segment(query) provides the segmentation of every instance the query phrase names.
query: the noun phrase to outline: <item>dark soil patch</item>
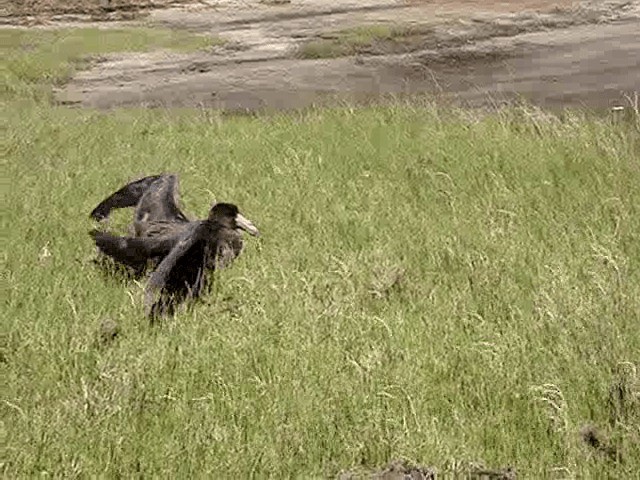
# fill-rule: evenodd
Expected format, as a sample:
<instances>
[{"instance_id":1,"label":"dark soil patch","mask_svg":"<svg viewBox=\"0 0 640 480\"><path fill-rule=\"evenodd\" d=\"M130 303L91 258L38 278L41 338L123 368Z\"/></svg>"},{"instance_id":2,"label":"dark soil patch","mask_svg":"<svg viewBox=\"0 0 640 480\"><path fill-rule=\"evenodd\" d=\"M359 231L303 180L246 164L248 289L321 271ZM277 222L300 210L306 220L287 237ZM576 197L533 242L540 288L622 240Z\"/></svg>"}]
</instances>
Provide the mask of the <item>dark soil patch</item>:
<instances>
[{"instance_id":1,"label":"dark soil patch","mask_svg":"<svg viewBox=\"0 0 640 480\"><path fill-rule=\"evenodd\" d=\"M338 480L353 480L366 478L373 480L436 480L437 473L435 468L422 466L413 465L404 461L392 461L389 465L374 471L360 471L354 470L342 472L337 476Z\"/></svg>"},{"instance_id":2,"label":"dark soil patch","mask_svg":"<svg viewBox=\"0 0 640 480\"><path fill-rule=\"evenodd\" d=\"M400 460L392 462L384 467L373 471L369 470L357 469L342 472L337 476L338 480L354 480L359 479L382 480L435 480L439 478L462 478L474 480L514 480L517 478L515 469L511 467L492 469L477 467L468 467L465 471L445 472L440 476L436 468L416 465Z\"/></svg>"}]
</instances>

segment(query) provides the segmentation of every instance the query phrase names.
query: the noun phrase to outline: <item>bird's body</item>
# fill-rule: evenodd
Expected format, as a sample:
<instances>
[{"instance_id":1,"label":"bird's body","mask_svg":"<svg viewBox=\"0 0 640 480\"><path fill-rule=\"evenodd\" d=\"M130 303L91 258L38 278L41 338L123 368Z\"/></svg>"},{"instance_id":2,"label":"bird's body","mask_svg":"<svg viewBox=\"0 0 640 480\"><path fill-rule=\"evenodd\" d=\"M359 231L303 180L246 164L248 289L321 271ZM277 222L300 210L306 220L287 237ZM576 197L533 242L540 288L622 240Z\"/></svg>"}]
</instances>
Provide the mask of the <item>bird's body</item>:
<instances>
[{"instance_id":1,"label":"bird's body","mask_svg":"<svg viewBox=\"0 0 640 480\"><path fill-rule=\"evenodd\" d=\"M254 235L258 235L258 231L251 222L241 215L235 205L222 203L213 206L207 219L190 222L176 234L153 237L119 237L106 232L92 232L97 248L118 262L136 268L146 264L151 260L157 261L157 267L151 276L145 290L145 302L148 314L152 318L174 313L176 305L189 298L194 298L200 295L207 282L206 270L215 270L218 265L217 260L225 248L229 237L238 229L243 229Z\"/></svg>"},{"instance_id":2,"label":"bird's body","mask_svg":"<svg viewBox=\"0 0 640 480\"><path fill-rule=\"evenodd\" d=\"M190 230L193 223L182 211L179 206L178 177L174 174L163 174L144 177L126 185L102 201L90 214L93 219L100 221L108 218L112 210L129 207L135 207L133 222L130 231L134 237L145 238L172 238ZM240 254L244 245L241 231L237 230L221 232L216 249L218 254L209 259L207 266L210 269L228 267ZM139 275L143 273L148 264L158 264L159 258L151 258L143 264L139 262L121 262L133 269L134 274Z\"/></svg>"},{"instance_id":3,"label":"bird's body","mask_svg":"<svg viewBox=\"0 0 640 480\"><path fill-rule=\"evenodd\" d=\"M117 263L129 267L137 275L141 275L148 267L155 268L149 279L145 292L145 301L148 315L153 318L174 313L176 305L189 298L198 297L202 292L207 280L206 272L226 267L240 254L243 248L242 230L256 236L260 233L251 222L239 213L235 205L224 203L215 204L210 210L208 218L203 220L191 220L179 209L178 180L176 174L153 175L129 183L102 201L90 214L93 219L100 221L108 218L113 209L135 207L131 236L119 236L103 231L95 231L91 233L100 252L110 257Z\"/></svg>"}]
</instances>

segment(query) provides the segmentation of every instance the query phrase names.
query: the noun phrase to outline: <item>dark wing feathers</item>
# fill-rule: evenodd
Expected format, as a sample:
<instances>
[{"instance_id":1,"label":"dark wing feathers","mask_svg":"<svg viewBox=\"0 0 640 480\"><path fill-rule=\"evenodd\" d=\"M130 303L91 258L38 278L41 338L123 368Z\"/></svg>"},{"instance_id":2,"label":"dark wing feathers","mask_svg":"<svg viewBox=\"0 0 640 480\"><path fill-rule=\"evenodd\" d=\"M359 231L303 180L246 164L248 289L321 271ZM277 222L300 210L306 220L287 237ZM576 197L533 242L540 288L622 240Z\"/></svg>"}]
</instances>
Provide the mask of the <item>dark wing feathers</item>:
<instances>
[{"instance_id":1,"label":"dark wing feathers","mask_svg":"<svg viewBox=\"0 0 640 480\"><path fill-rule=\"evenodd\" d=\"M202 232L203 228L201 222L197 222L194 226L190 228L182 234L174 245L169 254L165 256L150 278L148 286L152 288L160 288L164 286L166 280L172 270L184 255L188 253L191 248L199 241L203 240Z\"/></svg>"},{"instance_id":2,"label":"dark wing feathers","mask_svg":"<svg viewBox=\"0 0 640 480\"><path fill-rule=\"evenodd\" d=\"M156 175L146 177L128 184L123 187L105 199L91 212L90 216L94 219L99 221L107 218L112 210L116 209L136 206L152 184L164 176Z\"/></svg>"},{"instance_id":3,"label":"dark wing feathers","mask_svg":"<svg viewBox=\"0 0 640 480\"><path fill-rule=\"evenodd\" d=\"M159 221L185 223L189 221L179 207L179 181L176 174L162 174L149 176L129 183L102 201L89 215L94 219L100 221L108 217L113 209L136 207L134 218L134 223L151 222Z\"/></svg>"},{"instance_id":4,"label":"dark wing feathers","mask_svg":"<svg viewBox=\"0 0 640 480\"><path fill-rule=\"evenodd\" d=\"M99 250L120 263L134 267L140 267L145 265L149 259L156 257L162 257L168 254L176 243L178 243L180 236L169 236L157 238L147 238L125 237L116 236L106 232L98 231L91 232L91 233Z\"/></svg>"},{"instance_id":5,"label":"dark wing feathers","mask_svg":"<svg viewBox=\"0 0 640 480\"><path fill-rule=\"evenodd\" d=\"M152 222L157 221L188 222L187 218L180 209L178 205L179 199L179 195L178 191L179 183L177 175L170 174L162 176L151 184L142 196L137 206L135 214L135 222Z\"/></svg>"},{"instance_id":6,"label":"dark wing feathers","mask_svg":"<svg viewBox=\"0 0 640 480\"><path fill-rule=\"evenodd\" d=\"M135 237L122 237L101 231L90 232L99 250L121 264L128 265L142 274L150 259L158 265L151 276L145 289L145 305L151 317L173 312L176 304L186 298L199 296L206 280L205 273L207 269L223 268L233 261L241 252L243 244L242 237L238 231L213 226L210 221L190 221L179 208L178 177L172 173L146 177L128 184L105 199L91 213L91 217L99 221L107 218L113 209L135 207L134 220Z\"/></svg>"},{"instance_id":7,"label":"dark wing feathers","mask_svg":"<svg viewBox=\"0 0 640 480\"><path fill-rule=\"evenodd\" d=\"M165 256L151 276L145 289L145 305L150 313L154 314L164 301L162 297L168 295L180 300L188 296L195 297L199 295L203 287L209 247L208 234L209 236L209 226L204 222L194 222L180 238L169 254ZM156 300L156 293L160 293L160 299Z\"/></svg>"}]
</instances>

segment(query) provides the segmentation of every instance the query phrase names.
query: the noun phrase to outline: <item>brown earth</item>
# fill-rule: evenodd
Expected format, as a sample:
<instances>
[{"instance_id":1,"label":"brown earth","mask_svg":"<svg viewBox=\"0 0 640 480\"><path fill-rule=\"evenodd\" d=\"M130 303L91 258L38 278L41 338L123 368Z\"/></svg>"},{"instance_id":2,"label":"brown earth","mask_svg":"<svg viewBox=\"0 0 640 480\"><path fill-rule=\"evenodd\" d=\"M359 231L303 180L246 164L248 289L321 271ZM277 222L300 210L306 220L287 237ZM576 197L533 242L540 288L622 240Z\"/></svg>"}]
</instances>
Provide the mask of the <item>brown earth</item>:
<instances>
[{"instance_id":1,"label":"brown earth","mask_svg":"<svg viewBox=\"0 0 640 480\"><path fill-rule=\"evenodd\" d=\"M230 110L289 109L340 99L367 101L386 95L402 96L428 93L447 100L474 106L499 103L521 96L543 107L585 106L599 109L627 103L626 97L640 90L640 1L595 1L583 2L532 0L504 1L470 0L346 0L339 3L322 0L297 0L277 5L268 0L202 0L197 3L149 10L145 23L188 29L203 35L218 35L227 40L226 46L191 54L160 52L108 56L82 72L56 94L60 103L105 108L117 106L212 106ZM299 46L335 31L368 24L419 25L420 37L413 37L410 49L387 48L379 42L355 56L323 59L300 59ZM75 22L92 18L75 17L57 19Z\"/></svg>"},{"instance_id":2,"label":"brown earth","mask_svg":"<svg viewBox=\"0 0 640 480\"><path fill-rule=\"evenodd\" d=\"M362 467L340 472L337 476L337 480L358 480L362 479L375 480L435 480L440 477L436 468L430 467L415 465L403 460L395 460L382 468L374 470L363 469ZM489 469L476 465L471 464L463 468L460 465L459 471L453 471L443 472L442 478L463 478L471 480L515 480L517 477L515 469L511 467L496 469Z\"/></svg>"}]
</instances>

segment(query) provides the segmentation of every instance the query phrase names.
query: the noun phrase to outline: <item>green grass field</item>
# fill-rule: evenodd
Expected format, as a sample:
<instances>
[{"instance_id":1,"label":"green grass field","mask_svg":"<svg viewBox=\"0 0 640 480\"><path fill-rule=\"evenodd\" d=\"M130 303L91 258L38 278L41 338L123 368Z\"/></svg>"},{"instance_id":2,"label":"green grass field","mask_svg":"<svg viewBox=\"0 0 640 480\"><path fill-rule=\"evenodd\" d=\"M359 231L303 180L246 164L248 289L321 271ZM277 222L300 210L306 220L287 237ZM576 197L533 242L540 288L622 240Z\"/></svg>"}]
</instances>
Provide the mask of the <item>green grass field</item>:
<instances>
[{"instance_id":1,"label":"green grass field","mask_svg":"<svg viewBox=\"0 0 640 480\"><path fill-rule=\"evenodd\" d=\"M66 76L77 58L62 48L59 37L38 44L37 33L2 32L3 44L3 253L2 388L3 474L7 479L39 476L104 477L316 478L336 476L342 469L364 472L400 458L448 472L464 472L474 465L514 466L522 478L634 478L640 470L640 410L636 370L640 363L640 147L638 117L619 124L577 113L558 118L525 108L490 115L442 110L427 104L398 104L361 109L339 108L253 118L223 117L212 111L122 110L107 112L54 107L43 94L50 83ZM144 319L141 284L104 277L95 266L88 214L99 201L133 177L165 171L180 173L184 209L196 217L205 215L212 200L234 202L261 229L261 239L248 238L245 251L231 268L216 275L212 294L182 314L154 328ZM592 422L607 436L608 448L593 449L581 442L579 430ZM114 341L100 342L100 325L106 318L118 323L121 332ZM121 212L115 225L124 225L130 212Z\"/></svg>"}]
</instances>

